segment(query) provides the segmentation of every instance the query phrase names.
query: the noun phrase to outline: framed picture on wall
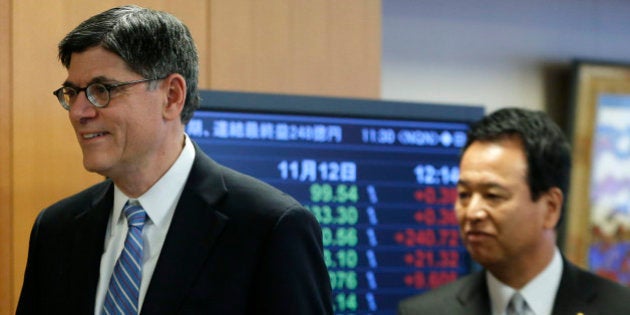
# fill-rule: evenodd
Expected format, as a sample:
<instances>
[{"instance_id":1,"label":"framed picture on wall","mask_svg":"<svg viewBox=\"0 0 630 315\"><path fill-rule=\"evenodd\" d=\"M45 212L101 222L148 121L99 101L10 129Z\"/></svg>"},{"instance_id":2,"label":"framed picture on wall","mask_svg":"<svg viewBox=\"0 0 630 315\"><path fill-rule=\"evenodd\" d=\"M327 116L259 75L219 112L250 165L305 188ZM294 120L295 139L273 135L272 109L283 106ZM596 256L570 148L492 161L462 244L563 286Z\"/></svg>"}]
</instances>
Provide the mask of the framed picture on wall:
<instances>
[{"instance_id":1,"label":"framed picture on wall","mask_svg":"<svg viewBox=\"0 0 630 315\"><path fill-rule=\"evenodd\" d=\"M600 275L630 286L630 64L624 64L584 61L576 61L574 65L574 87L570 129L573 151L573 164L569 197L567 201L567 233L565 251L568 258Z\"/></svg>"}]
</instances>

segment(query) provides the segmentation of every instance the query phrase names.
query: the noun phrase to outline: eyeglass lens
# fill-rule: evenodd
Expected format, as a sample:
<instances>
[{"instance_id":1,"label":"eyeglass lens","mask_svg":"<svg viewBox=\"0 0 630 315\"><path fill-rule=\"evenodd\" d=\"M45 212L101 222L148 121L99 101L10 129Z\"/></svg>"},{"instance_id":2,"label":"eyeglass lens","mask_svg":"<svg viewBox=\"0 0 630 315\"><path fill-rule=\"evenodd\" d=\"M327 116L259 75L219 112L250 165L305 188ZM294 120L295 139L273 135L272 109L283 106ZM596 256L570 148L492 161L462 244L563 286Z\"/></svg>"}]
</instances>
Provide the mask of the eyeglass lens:
<instances>
[{"instance_id":1,"label":"eyeglass lens","mask_svg":"<svg viewBox=\"0 0 630 315\"><path fill-rule=\"evenodd\" d=\"M92 84L88 86L86 90L87 96L91 103L98 107L102 107L106 106L109 102L110 97L110 93L108 89L103 84L95 83L97 84Z\"/></svg>"}]
</instances>

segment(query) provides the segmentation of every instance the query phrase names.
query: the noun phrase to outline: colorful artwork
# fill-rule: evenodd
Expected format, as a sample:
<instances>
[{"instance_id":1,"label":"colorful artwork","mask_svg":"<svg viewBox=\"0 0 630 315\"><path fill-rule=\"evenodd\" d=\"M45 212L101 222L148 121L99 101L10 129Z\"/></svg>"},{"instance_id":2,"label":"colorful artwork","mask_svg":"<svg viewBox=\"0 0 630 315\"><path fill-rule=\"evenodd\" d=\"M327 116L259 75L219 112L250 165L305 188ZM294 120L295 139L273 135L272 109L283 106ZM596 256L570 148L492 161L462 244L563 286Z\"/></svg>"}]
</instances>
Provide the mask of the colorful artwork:
<instances>
[{"instance_id":1,"label":"colorful artwork","mask_svg":"<svg viewBox=\"0 0 630 315\"><path fill-rule=\"evenodd\" d=\"M596 273L626 285L630 285L630 95L603 94L598 97L597 114L594 131L593 154L591 173L591 184L590 191L592 240L588 256L589 267Z\"/></svg>"}]
</instances>

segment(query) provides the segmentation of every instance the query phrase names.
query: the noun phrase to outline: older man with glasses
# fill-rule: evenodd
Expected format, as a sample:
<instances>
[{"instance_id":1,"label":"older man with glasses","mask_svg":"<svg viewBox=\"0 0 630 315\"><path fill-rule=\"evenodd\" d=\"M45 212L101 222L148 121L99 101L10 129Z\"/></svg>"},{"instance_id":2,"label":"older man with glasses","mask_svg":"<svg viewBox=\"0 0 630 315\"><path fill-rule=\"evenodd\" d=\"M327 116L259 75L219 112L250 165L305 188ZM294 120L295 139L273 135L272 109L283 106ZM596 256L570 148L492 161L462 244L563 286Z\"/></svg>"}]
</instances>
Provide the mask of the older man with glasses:
<instances>
[{"instance_id":1,"label":"older man with glasses","mask_svg":"<svg viewBox=\"0 0 630 315\"><path fill-rule=\"evenodd\" d=\"M68 34L59 44L59 56L68 73L67 80L53 93L67 112L83 154L83 167L106 177L104 181L52 205L40 213L32 230L24 282L16 314L333 314L330 282L323 257L321 229L314 216L293 198L260 181L218 164L201 151L183 131L198 105L197 77L198 59L193 40L186 26L170 14L134 6L124 6L111 9L89 18Z\"/></svg>"}]
</instances>

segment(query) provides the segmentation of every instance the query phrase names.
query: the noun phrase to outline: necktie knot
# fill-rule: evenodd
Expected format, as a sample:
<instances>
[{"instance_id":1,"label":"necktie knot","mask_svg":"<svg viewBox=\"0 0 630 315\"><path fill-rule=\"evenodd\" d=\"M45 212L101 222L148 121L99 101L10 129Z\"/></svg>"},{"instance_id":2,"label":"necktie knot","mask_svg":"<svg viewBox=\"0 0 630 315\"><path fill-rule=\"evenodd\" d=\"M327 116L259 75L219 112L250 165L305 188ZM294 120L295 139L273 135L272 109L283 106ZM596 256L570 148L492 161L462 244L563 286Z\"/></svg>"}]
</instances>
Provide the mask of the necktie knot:
<instances>
[{"instance_id":1,"label":"necktie knot","mask_svg":"<svg viewBox=\"0 0 630 315\"><path fill-rule=\"evenodd\" d=\"M519 292L515 292L511 299L510 300L508 305L506 314L509 315L525 315L527 305L523 297Z\"/></svg>"},{"instance_id":2,"label":"necktie knot","mask_svg":"<svg viewBox=\"0 0 630 315\"><path fill-rule=\"evenodd\" d=\"M130 203L132 202L127 202L123 210L125 216L126 216L129 227L136 227L141 229L145 222L147 216L145 211L140 204Z\"/></svg>"}]
</instances>

